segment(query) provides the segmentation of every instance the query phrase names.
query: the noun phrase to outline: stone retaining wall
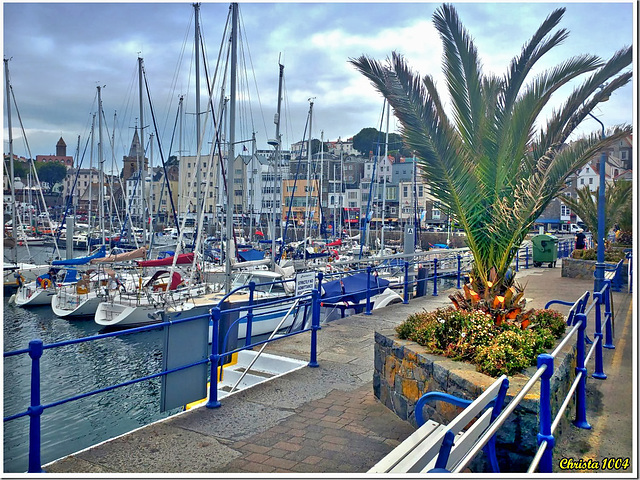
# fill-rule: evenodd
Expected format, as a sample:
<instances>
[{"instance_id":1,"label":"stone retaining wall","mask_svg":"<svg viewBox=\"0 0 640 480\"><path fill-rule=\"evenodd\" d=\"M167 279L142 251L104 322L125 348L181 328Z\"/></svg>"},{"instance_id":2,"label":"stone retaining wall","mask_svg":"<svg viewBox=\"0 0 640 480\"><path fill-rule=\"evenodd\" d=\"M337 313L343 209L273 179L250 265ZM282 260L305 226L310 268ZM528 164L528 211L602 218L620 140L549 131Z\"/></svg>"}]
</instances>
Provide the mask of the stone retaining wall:
<instances>
[{"instance_id":1,"label":"stone retaining wall","mask_svg":"<svg viewBox=\"0 0 640 480\"><path fill-rule=\"evenodd\" d=\"M562 260L562 265L561 276L564 277L586 279L593 279L594 276L596 260L588 260L576 259L568 257ZM628 272L626 260L622 270L622 285L626 284L628 280ZM617 263L606 262L607 267L615 267Z\"/></svg>"},{"instance_id":2,"label":"stone retaining wall","mask_svg":"<svg viewBox=\"0 0 640 480\"><path fill-rule=\"evenodd\" d=\"M421 395L430 391L440 391L472 400L476 399L495 379L476 371L474 365L427 353L425 348L414 342L397 339L394 329L375 333L375 367L373 383L374 393L379 400L401 418L416 426L414 410L415 404ZM526 472L537 449L539 394L539 381L498 431L497 451L501 472ZM574 377L575 359L575 349L567 345L554 362L554 374L551 380L552 402L552 413L554 417L565 398ZM438 402L425 408L425 418L431 418L441 423L448 423L461 409L442 402ZM506 403L513 399L536 371L536 367L530 367L527 371L509 378L510 383ZM574 410L571 405L565 411L564 417L554 434L557 439L569 426L570 415ZM475 472L489 471L484 454L478 454L470 467Z\"/></svg>"}]
</instances>

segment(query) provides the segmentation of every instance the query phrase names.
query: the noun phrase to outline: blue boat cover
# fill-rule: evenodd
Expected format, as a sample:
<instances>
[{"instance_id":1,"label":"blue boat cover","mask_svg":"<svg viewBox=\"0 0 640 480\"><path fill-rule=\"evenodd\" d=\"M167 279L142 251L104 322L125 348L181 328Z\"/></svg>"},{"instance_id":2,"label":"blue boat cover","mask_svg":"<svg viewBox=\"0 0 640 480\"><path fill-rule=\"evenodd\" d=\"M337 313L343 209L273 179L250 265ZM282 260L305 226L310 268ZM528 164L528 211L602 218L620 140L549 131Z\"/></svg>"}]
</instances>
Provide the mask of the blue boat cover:
<instances>
[{"instance_id":1,"label":"blue boat cover","mask_svg":"<svg viewBox=\"0 0 640 480\"><path fill-rule=\"evenodd\" d=\"M88 264L92 259L97 258L102 258L106 256L106 250L103 244L98 251L91 255L72 259L62 260L56 260L52 262L52 266L80 265Z\"/></svg>"},{"instance_id":2,"label":"blue boat cover","mask_svg":"<svg viewBox=\"0 0 640 480\"><path fill-rule=\"evenodd\" d=\"M336 280L330 281L322 284L322 288L323 292L320 299L326 299L333 303L340 301L346 301L350 303L358 303L362 300L366 299L367 281L367 273L358 273ZM371 274L369 281L369 287L371 291L371 296L377 295L385 290L388 286L390 281Z\"/></svg>"},{"instance_id":3,"label":"blue boat cover","mask_svg":"<svg viewBox=\"0 0 640 480\"><path fill-rule=\"evenodd\" d=\"M265 254L263 251L252 249L248 250L242 251L237 252L243 261L250 261L259 260L263 259Z\"/></svg>"}]
</instances>

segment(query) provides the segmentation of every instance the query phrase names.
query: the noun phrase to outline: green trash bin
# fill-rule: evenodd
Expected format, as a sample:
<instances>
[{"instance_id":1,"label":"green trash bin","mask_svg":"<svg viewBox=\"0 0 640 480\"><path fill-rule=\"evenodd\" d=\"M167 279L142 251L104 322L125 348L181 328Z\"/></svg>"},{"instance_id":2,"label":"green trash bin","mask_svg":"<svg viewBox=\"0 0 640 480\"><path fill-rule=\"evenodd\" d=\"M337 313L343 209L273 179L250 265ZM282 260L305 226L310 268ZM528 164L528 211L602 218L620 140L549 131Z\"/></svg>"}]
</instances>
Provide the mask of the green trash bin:
<instances>
[{"instance_id":1,"label":"green trash bin","mask_svg":"<svg viewBox=\"0 0 640 480\"><path fill-rule=\"evenodd\" d=\"M532 237L533 251L533 263L535 267L539 267L544 263L548 263L549 268L555 267L558 256L558 239L556 236L545 234L539 234Z\"/></svg>"}]
</instances>

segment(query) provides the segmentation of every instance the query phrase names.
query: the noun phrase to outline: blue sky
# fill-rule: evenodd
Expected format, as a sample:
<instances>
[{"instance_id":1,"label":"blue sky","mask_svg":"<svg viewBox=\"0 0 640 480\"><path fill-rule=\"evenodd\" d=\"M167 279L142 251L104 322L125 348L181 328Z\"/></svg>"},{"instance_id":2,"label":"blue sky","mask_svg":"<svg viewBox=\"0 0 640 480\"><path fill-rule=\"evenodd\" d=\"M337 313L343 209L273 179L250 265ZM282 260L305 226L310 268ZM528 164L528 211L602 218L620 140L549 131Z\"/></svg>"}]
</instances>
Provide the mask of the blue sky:
<instances>
[{"instance_id":1,"label":"blue sky","mask_svg":"<svg viewBox=\"0 0 640 480\"><path fill-rule=\"evenodd\" d=\"M193 8L191 3L3 3L3 57L9 58L10 78L32 155L54 153L58 137L64 137L69 155L74 155L79 134L83 146L88 138L98 85L103 85L103 106L107 120L105 134L112 135L115 111L115 149L106 149L105 157L120 159L126 154L138 115L137 56L142 55L165 154L169 149L179 94L185 95L184 152L195 154L193 55ZM256 132L259 148L267 148L266 139L274 137L279 57L285 65L285 93L281 129L285 146L303 138L310 98L314 97L313 137L328 140L351 137L364 127L379 127L383 99L347 61L362 54L384 60L393 50L404 54L415 71L440 78L442 48L431 19L438 3L240 3L243 61L249 72L240 76L249 87L241 91L252 107L242 108L238 137L243 139ZM548 68L572 56L585 53L595 54L605 59L634 40L634 3L468 3L454 3L461 19L475 41L485 69L500 74L550 12L563 5L567 10L560 25L571 32L567 41L552 51L539 68ZM229 8L229 3L202 3L201 24L211 70L215 65ZM594 112L607 126L633 122L634 86L630 83ZM27 155L14 111L14 153ZM586 119L579 132L600 131L597 122ZM6 112L4 118L4 151L8 153ZM558 92L558 102L572 90L571 85ZM145 126L150 124L150 114L145 112Z\"/></svg>"}]
</instances>

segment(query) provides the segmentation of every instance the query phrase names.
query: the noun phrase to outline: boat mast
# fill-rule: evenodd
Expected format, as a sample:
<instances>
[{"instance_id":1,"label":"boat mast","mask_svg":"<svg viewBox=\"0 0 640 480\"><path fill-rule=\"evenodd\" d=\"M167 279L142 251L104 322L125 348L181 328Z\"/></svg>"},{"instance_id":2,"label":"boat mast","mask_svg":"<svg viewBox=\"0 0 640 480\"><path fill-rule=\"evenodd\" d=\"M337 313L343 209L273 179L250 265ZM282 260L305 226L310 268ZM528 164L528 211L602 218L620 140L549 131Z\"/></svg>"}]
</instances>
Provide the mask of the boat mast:
<instances>
[{"instance_id":1,"label":"boat mast","mask_svg":"<svg viewBox=\"0 0 640 480\"><path fill-rule=\"evenodd\" d=\"M150 151L148 171L147 175L150 181L149 187L148 198L149 218L149 232L151 240L150 245L153 241L153 233L154 205L152 201L153 197L153 155L154 135L153 131L150 135Z\"/></svg>"},{"instance_id":2,"label":"boat mast","mask_svg":"<svg viewBox=\"0 0 640 480\"><path fill-rule=\"evenodd\" d=\"M274 144L275 148L273 167L272 215L271 216L272 254L271 252L273 268L275 269L276 251L276 200L277 178L277 173L280 167L281 138L280 129L280 121L282 94L282 92L284 65L279 63L279 80L277 106L277 111L274 120L276 127L275 135L276 135ZM281 206L280 237L282 237L282 204ZM280 239L284 244L284 238Z\"/></svg>"},{"instance_id":3,"label":"boat mast","mask_svg":"<svg viewBox=\"0 0 640 480\"><path fill-rule=\"evenodd\" d=\"M230 88L229 119L229 148L227 158L227 198L228 202L226 214L226 234L227 248L225 266L225 292L229 293L231 289L231 256L235 254L235 245L232 245L233 239L233 215L235 199L234 184L235 169L234 160L235 138L236 83L237 71L237 55L238 3L231 3L232 15L231 50Z\"/></svg>"},{"instance_id":4,"label":"boat mast","mask_svg":"<svg viewBox=\"0 0 640 480\"><path fill-rule=\"evenodd\" d=\"M304 238L303 242L304 248L304 260L307 260L307 243L309 220L310 215L309 200L311 160L312 156L311 154L312 142L312 114L314 101L313 103L313 97L308 99L310 103L309 118L309 132L307 154L307 170L306 193L306 199L305 203L306 207L304 229Z\"/></svg>"},{"instance_id":5,"label":"boat mast","mask_svg":"<svg viewBox=\"0 0 640 480\"><path fill-rule=\"evenodd\" d=\"M89 228L87 234L87 252L89 249L89 238L92 230L93 224L93 204L92 200L93 196L93 191L92 187L93 181L93 158L95 138L95 119L96 115L94 113L92 116L91 139L91 143L89 173L89 199L88 220Z\"/></svg>"},{"instance_id":6,"label":"boat mast","mask_svg":"<svg viewBox=\"0 0 640 480\"><path fill-rule=\"evenodd\" d=\"M382 196L383 194L382 205L382 213L381 217L382 221L381 242L380 253L382 256L384 249L385 221L385 216L386 188L387 178L385 170L385 165L388 160L388 148L389 126L389 119L390 107L388 103L387 104L386 133L385 136L385 149L384 160L382 163L382 168L383 178L382 176L383 183L383 189Z\"/></svg>"},{"instance_id":7,"label":"boat mast","mask_svg":"<svg viewBox=\"0 0 640 480\"><path fill-rule=\"evenodd\" d=\"M99 222L102 239L102 245L106 244L105 238L104 217L104 176L103 153L102 119L102 108L101 87L97 86L98 94L98 118L99 132L98 155L98 161L100 166L99 173Z\"/></svg>"},{"instance_id":8,"label":"boat mast","mask_svg":"<svg viewBox=\"0 0 640 480\"><path fill-rule=\"evenodd\" d=\"M320 156L320 170L319 193L318 200L319 204L318 233L321 238L321 226L324 220L322 208L323 208L322 195L323 197L323 190L324 162L324 148L323 150L324 142L324 132L325 131L321 130Z\"/></svg>"},{"instance_id":9,"label":"boat mast","mask_svg":"<svg viewBox=\"0 0 640 480\"><path fill-rule=\"evenodd\" d=\"M340 205L339 203L340 209L339 215L340 221L340 238L342 238L342 233L344 229L344 213L345 203L344 198L345 194L344 189L344 170L343 149L343 145L340 140L340 166L341 170L340 189Z\"/></svg>"},{"instance_id":10,"label":"boat mast","mask_svg":"<svg viewBox=\"0 0 640 480\"><path fill-rule=\"evenodd\" d=\"M200 114L200 48L200 28L199 23L200 3L194 3L195 23L194 39L195 65L195 90L196 96L195 103L196 113L195 111L196 125L196 143L199 149L201 148ZM196 190L195 213L195 218L198 219L201 212L200 206L201 198L201 169L199 166L196 170ZM199 158L200 150L197 153L197 158Z\"/></svg>"},{"instance_id":11,"label":"boat mast","mask_svg":"<svg viewBox=\"0 0 640 480\"><path fill-rule=\"evenodd\" d=\"M17 265L17 237L16 214L15 189L14 155L13 150L12 124L11 119L11 104L10 85L8 63L9 59L4 58L4 61L7 104L7 121L9 142L10 162L10 174L11 196L11 208L12 222L11 237L13 240L12 257L13 255L13 263Z\"/></svg>"},{"instance_id":12,"label":"boat mast","mask_svg":"<svg viewBox=\"0 0 640 480\"><path fill-rule=\"evenodd\" d=\"M144 127L143 114L143 76L142 72L143 68L143 61L142 57L138 57L139 97L140 134L139 137L140 141L140 145L137 152L138 160L138 167L140 187L140 203L143 235L142 236L142 244L146 246L147 236L147 230L145 210L145 189L144 168L144 148L142 143L144 138L143 131Z\"/></svg>"},{"instance_id":13,"label":"boat mast","mask_svg":"<svg viewBox=\"0 0 640 480\"><path fill-rule=\"evenodd\" d=\"M183 167L181 158L182 148L182 140L183 118L183 104L184 96L180 94L179 101L179 116L178 154L177 156L178 160L178 164L179 172ZM178 214L176 222L176 228L179 233L179 220L184 213L184 206L185 204L182 181L182 173L180 173L178 177L179 184L178 189Z\"/></svg>"}]
</instances>

